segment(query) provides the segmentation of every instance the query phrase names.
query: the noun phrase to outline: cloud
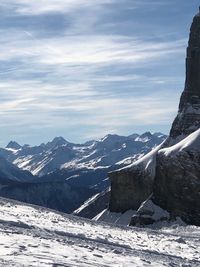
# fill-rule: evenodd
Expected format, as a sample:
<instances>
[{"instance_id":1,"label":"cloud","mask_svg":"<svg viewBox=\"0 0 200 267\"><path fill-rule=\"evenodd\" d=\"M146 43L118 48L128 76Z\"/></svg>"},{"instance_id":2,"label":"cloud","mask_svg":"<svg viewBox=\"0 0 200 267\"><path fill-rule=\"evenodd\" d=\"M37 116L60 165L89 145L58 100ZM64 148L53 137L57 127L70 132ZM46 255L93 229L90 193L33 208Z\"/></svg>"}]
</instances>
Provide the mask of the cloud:
<instances>
[{"instance_id":1,"label":"cloud","mask_svg":"<svg viewBox=\"0 0 200 267\"><path fill-rule=\"evenodd\" d=\"M175 54L184 52L184 48L186 41L185 39L177 40L170 42L145 42L139 39L120 36L92 35L94 36L70 36L66 35L61 38L44 39L46 38L36 39L29 32L30 38L25 36L27 34L22 32L22 33L13 34L5 36L3 43L5 44L0 51L0 59L6 61L19 60L28 64L58 65L70 65L77 64L75 65L94 64L115 64L131 62L132 63L142 63L161 58Z\"/></svg>"},{"instance_id":2,"label":"cloud","mask_svg":"<svg viewBox=\"0 0 200 267\"><path fill-rule=\"evenodd\" d=\"M72 11L76 9L80 9L82 7L86 8L96 7L100 5L108 4L116 1L114 0L100 0L102 1L96 0L97 1L89 0L47 0L49 1L43 0L38 1L28 0L2 0L0 4L1 7L13 8L14 9L16 13L18 13L22 15L37 15L42 14L59 12L60 13L67 13Z\"/></svg>"},{"instance_id":3,"label":"cloud","mask_svg":"<svg viewBox=\"0 0 200 267\"><path fill-rule=\"evenodd\" d=\"M144 125L148 128L152 125L167 125L176 112L179 91L174 90L175 86L181 89L182 79L180 72L176 72L177 66L170 63L184 54L186 42L185 36L180 36L176 39L165 38L163 32L147 38L148 32L139 31L133 34L129 34L117 27L127 25L132 29L137 23L131 13L131 18L124 17L124 12L134 12L144 6L158 9L160 1L146 1L126 0L122 1L112 0L50 0L46 1L20 0L2 0L0 6L3 10L1 18L2 25L0 32L2 39L0 54L0 104L1 124L5 132L4 137L10 139L11 133L21 137L40 138L43 134L46 138L50 135L68 133L79 140L87 134L88 138L96 135L100 136L110 132L117 132ZM166 91L170 94L170 98L166 95Z\"/></svg>"},{"instance_id":4,"label":"cloud","mask_svg":"<svg viewBox=\"0 0 200 267\"><path fill-rule=\"evenodd\" d=\"M125 5L129 9L137 9L147 5L151 8L157 7L161 5L166 5L166 2L161 2L157 0L152 0L149 6L149 1L131 0L124 0L120 1L114 0L62 0L42 0L38 1L28 0L1 0L0 7L13 8L17 14L18 13L21 15L37 15L49 13L55 13L57 12L62 13L66 13L71 12L78 9L85 9L92 8L96 9L100 7L105 5L109 5L113 4L115 6L121 6Z\"/></svg>"}]
</instances>

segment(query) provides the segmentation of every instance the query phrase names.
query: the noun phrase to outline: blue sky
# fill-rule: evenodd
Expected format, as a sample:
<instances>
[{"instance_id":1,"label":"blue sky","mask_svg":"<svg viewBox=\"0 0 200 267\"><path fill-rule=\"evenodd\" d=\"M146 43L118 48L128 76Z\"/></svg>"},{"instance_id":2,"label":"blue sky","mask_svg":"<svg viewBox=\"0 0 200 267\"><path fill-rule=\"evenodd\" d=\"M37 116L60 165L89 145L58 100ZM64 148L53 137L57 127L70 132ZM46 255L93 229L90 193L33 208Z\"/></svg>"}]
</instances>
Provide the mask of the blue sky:
<instances>
[{"instance_id":1,"label":"blue sky","mask_svg":"<svg viewBox=\"0 0 200 267\"><path fill-rule=\"evenodd\" d=\"M180 95L184 87L185 71L185 52L188 40L189 30L193 17L198 10L199 1L164 0L41 0L0 0L0 34L1 38L0 61L0 124L1 130L0 145L4 145L11 140L15 140L21 143L38 144L49 140L56 136L62 136L72 142L83 142L90 139L97 139L109 133L128 135L134 132L141 133L148 130L168 133L173 119L176 114Z\"/></svg>"}]
</instances>

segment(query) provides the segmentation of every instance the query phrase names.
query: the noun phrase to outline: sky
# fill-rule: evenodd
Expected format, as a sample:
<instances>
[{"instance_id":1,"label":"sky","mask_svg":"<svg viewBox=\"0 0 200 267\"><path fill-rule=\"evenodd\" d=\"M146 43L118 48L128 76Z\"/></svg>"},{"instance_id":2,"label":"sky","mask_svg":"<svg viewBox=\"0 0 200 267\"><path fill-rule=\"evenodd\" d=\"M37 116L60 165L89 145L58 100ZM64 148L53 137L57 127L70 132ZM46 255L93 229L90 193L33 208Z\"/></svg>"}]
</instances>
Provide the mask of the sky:
<instances>
[{"instance_id":1,"label":"sky","mask_svg":"<svg viewBox=\"0 0 200 267\"><path fill-rule=\"evenodd\" d=\"M189 31L193 16L198 12L199 1L164 0L41 0L0 0L0 134L0 145L4 146L11 140L15 140L21 144L38 144L49 141L56 136L62 136L72 142L81 143L91 139L97 139L109 134L129 135L136 132L141 133L147 131L168 133L172 122L177 112L180 95L184 87L185 77L185 57Z\"/></svg>"}]
</instances>

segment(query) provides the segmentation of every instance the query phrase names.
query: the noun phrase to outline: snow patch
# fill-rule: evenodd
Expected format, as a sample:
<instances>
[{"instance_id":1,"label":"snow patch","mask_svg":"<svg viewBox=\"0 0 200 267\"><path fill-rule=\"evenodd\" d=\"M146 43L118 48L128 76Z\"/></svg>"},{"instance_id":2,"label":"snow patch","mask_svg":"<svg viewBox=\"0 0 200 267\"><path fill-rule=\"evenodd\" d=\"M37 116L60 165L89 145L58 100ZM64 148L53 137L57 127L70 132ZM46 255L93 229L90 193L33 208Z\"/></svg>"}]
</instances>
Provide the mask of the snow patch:
<instances>
[{"instance_id":1,"label":"snow patch","mask_svg":"<svg viewBox=\"0 0 200 267\"><path fill-rule=\"evenodd\" d=\"M170 218L170 214L166 211L161 208L155 204L154 204L152 200L145 200L147 201L143 202L137 212L144 217L149 217L153 219L155 221L159 221L163 219L163 218L168 219Z\"/></svg>"},{"instance_id":2,"label":"snow patch","mask_svg":"<svg viewBox=\"0 0 200 267\"><path fill-rule=\"evenodd\" d=\"M187 137L178 143L170 147L159 150L159 154L161 153L167 156L175 155L184 150L186 151L197 150L199 151L200 149L200 129L198 129Z\"/></svg>"},{"instance_id":3,"label":"snow patch","mask_svg":"<svg viewBox=\"0 0 200 267\"><path fill-rule=\"evenodd\" d=\"M107 209L106 209L92 219L95 221L101 221L109 223L111 223L119 225L129 225L130 222L133 215L137 213L135 212L137 211L129 210L124 213L119 213L111 212Z\"/></svg>"}]
</instances>

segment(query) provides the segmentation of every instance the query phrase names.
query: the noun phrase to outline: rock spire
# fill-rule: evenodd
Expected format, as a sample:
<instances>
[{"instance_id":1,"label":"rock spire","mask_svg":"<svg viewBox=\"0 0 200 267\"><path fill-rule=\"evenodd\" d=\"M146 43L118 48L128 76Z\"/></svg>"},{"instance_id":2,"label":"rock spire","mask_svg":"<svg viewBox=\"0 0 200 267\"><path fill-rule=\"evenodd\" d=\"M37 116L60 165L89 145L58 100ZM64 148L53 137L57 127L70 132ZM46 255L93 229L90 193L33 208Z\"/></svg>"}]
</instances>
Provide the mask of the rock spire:
<instances>
[{"instance_id":1,"label":"rock spire","mask_svg":"<svg viewBox=\"0 0 200 267\"><path fill-rule=\"evenodd\" d=\"M176 138L182 135L183 137L191 133L196 130L200 127L200 11L194 18L191 27L190 31L190 35L187 49L186 64L186 72L185 87L181 97L179 107L179 111L177 116L172 126L170 133L170 137Z\"/></svg>"}]
</instances>

